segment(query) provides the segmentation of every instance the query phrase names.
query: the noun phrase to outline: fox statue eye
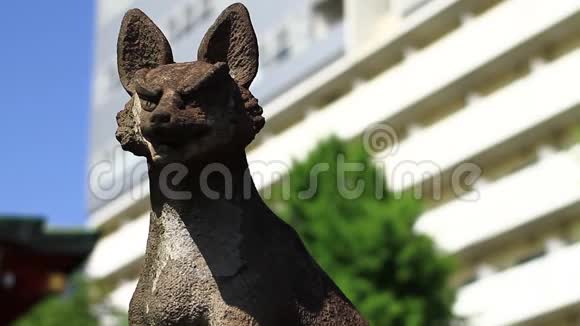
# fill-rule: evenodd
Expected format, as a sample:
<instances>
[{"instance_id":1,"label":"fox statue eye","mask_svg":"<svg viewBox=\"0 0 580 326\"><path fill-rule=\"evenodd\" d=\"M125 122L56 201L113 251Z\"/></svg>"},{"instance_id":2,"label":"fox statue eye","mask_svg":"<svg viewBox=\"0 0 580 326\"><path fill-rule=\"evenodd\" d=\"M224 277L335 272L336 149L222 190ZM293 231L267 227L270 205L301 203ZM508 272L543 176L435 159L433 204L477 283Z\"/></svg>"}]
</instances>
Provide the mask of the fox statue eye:
<instances>
[{"instance_id":1,"label":"fox statue eye","mask_svg":"<svg viewBox=\"0 0 580 326\"><path fill-rule=\"evenodd\" d=\"M157 105L157 103L149 99L139 96L140 101L142 109L149 112L153 111Z\"/></svg>"},{"instance_id":2,"label":"fox statue eye","mask_svg":"<svg viewBox=\"0 0 580 326\"><path fill-rule=\"evenodd\" d=\"M196 92L194 93L193 93L183 96L183 100L185 103L186 107L197 107L201 106L200 95L200 94Z\"/></svg>"}]
</instances>

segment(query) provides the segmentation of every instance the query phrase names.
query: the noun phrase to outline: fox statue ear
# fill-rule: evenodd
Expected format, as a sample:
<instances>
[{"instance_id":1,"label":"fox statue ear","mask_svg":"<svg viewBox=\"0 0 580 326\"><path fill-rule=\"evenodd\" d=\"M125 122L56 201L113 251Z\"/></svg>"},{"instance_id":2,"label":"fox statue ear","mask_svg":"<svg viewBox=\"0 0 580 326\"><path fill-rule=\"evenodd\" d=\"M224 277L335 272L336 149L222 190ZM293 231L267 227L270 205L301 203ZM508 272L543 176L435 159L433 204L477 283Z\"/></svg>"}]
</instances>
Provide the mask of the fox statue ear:
<instances>
[{"instance_id":1,"label":"fox statue ear","mask_svg":"<svg viewBox=\"0 0 580 326\"><path fill-rule=\"evenodd\" d=\"M249 88L257 73L258 69L258 43L250 18L249 13L246 7L240 3L236 3L225 9L210 28L205 35L198 50L198 60L214 64L218 62L223 62L227 63L230 70L230 74L237 83L245 88Z\"/></svg>"},{"instance_id":2,"label":"fox statue ear","mask_svg":"<svg viewBox=\"0 0 580 326\"><path fill-rule=\"evenodd\" d=\"M144 68L154 68L158 66L173 63L173 57L170 45L166 38L154 22L139 9L131 9L124 16L118 38L117 49L117 62L120 79L123 86L129 94L133 94L135 90L132 82L136 72Z\"/></svg>"}]
</instances>

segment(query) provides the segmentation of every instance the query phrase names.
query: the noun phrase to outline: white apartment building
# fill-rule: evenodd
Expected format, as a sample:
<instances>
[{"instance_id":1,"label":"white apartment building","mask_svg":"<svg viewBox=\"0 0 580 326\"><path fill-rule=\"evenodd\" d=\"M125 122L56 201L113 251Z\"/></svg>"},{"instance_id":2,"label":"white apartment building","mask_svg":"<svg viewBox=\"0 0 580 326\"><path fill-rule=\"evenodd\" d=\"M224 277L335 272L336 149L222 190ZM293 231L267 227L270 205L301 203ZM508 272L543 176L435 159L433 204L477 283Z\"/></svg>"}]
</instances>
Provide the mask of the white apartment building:
<instances>
[{"instance_id":1,"label":"white apartment building","mask_svg":"<svg viewBox=\"0 0 580 326\"><path fill-rule=\"evenodd\" d=\"M395 191L414 190L427 200L427 209L416 225L417 231L431 235L441 249L458 257L460 267L452 281L459 291L453 311L470 325L580 325L580 147L576 131L580 125L580 0L291 0L269 1L247 0L261 47L261 70L252 90L263 106L267 124L248 151L248 161L278 161L290 166L293 159L301 159L321 140L333 134L345 139L359 137L375 123L387 124L396 134L396 145L389 155L377 155L377 162L386 166L389 186ZM87 274L107 289L106 300L122 311L127 309L143 257L148 229L148 194L145 162L121 151L114 138L115 115L128 99L117 79L115 50L118 27L124 11L130 7L141 7L167 35L173 47L176 61L192 61L203 32L232 0L178 0L169 2L149 0L98 0L92 120L90 225L103 233L87 265ZM259 179L258 187L265 188L276 179ZM471 178L464 172L477 171L477 178ZM468 185L457 191L457 182Z\"/></svg>"}]
</instances>

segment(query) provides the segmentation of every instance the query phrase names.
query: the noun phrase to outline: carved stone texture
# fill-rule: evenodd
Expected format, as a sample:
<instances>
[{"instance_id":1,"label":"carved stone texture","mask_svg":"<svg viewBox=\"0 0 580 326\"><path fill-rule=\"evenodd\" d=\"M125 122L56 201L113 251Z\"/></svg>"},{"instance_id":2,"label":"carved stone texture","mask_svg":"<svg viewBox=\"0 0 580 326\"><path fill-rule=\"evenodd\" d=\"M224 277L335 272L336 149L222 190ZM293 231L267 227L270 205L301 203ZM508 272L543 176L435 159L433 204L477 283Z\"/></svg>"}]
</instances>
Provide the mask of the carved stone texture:
<instances>
[{"instance_id":1,"label":"carved stone texture","mask_svg":"<svg viewBox=\"0 0 580 326\"><path fill-rule=\"evenodd\" d=\"M258 45L247 9L242 4L234 4L223 12L206 34L198 51L198 62L174 63L168 41L151 20L138 9L128 11L123 20L118 41L118 66L121 82L132 98L117 116L118 128L116 136L124 149L147 159L149 168L151 207L150 227L143 269L129 308L130 325L368 325L350 302L311 257L294 230L269 210L260 197L249 174L245 148L264 125L261 107L248 89L258 70Z\"/></svg>"}]
</instances>

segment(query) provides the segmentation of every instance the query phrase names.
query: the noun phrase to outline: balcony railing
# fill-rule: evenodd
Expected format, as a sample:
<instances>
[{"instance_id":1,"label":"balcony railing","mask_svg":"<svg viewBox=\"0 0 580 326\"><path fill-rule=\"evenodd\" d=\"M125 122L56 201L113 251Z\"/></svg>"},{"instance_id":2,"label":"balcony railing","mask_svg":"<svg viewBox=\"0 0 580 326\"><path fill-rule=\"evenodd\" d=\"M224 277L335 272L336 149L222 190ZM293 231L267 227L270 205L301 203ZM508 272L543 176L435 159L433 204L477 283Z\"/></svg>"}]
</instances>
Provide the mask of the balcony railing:
<instances>
[{"instance_id":1,"label":"balcony railing","mask_svg":"<svg viewBox=\"0 0 580 326\"><path fill-rule=\"evenodd\" d=\"M577 278L580 273L580 244L576 244L525 264L490 276L460 289L454 309L455 314L469 319L469 325L480 326L511 325L529 321L549 314L556 313L565 307L569 307L580 303L580 283Z\"/></svg>"},{"instance_id":2,"label":"balcony railing","mask_svg":"<svg viewBox=\"0 0 580 326\"><path fill-rule=\"evenodd\" d=\"M398 13L403 16L408 16L412 14L418 10L432 0L410 0L412 1L406 0L396 0L391 2L393 6Z\"/></svg>"},{"instance_id":3,"label":"balcony railing","mask_svg":"<svg viewBox=\"0 0 580 326\"><path fill-rule=\"evenodd\" d=\"M580 205L580 144L569 151L560 153L544 159L533 165L485 186L478 190L479 195L468 194L469 197L476 200L468 201L459 199L427 212L419 220L416 226L417 231L430 235L441 248L450 253L458 253L484 242L488 242L512 230L523 227L532 222L538 222L538 219L550 217L565 209Z\"/></svg>"},{"instance_id":4,"label":"balcony railing","mask_svg":"<svg viewBox=\"0 0 580 326\"><path fill-rule=\"evenodd\" d=\"M85 271L89 277L96 279L104 278L117 271L141 259L144 255L147 239L149 227L149 212L136 219L126 224L121 227L115 232L101 239L95 247L89 258Z\"/></svg>"},{"instance_id":5,"label":"balcony railing","mask_svg":"<svg viewBox=\"0 0 580 326\"><path fill-rule=\"evenodd\" d=\"M123 283L116 289L110 294L109 298L108 303L111 304L114 309L123 312L127 312L129 308L130 300L137 285L138 280L132 280Z\"/></svg>"},{"instance_id":6,"label":"balcony railing","mask_svg":"<svg viewBox=\"0 0 580 326\"><path fill-rule=\"evenodd\" d=\"M533 72L524 78L466 107L461 111L414 135L400 145L394 157L390 157L388 162L390 167L387 173L393 177L389 179L391 188L398 190L416 186L427 178L437 176L437 173L416 174L412 179L397 178L397 175L406 175L399 168L403 162L433 162L438 173L448 171L461 162L475 159L485 153L488 160L494 155L502 155L499 148L518 136L530 131L540 134L558 124L567 124L571 116L580 117L580 93L575 85L580 85L580 74L574 73L580 70L580 50L576 50L562 58ZM514 143L512 146L522 146ZM533 140L528 136L526 140Z\"/></svg>"}]
</instances>

